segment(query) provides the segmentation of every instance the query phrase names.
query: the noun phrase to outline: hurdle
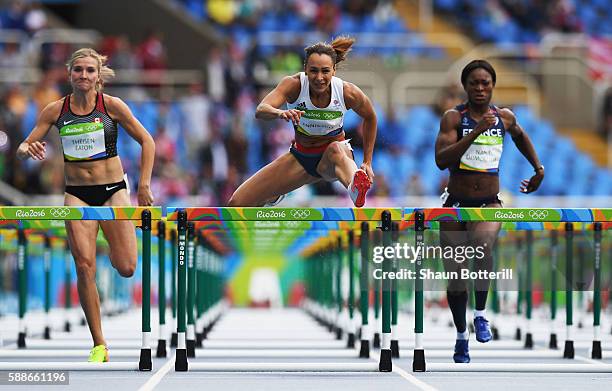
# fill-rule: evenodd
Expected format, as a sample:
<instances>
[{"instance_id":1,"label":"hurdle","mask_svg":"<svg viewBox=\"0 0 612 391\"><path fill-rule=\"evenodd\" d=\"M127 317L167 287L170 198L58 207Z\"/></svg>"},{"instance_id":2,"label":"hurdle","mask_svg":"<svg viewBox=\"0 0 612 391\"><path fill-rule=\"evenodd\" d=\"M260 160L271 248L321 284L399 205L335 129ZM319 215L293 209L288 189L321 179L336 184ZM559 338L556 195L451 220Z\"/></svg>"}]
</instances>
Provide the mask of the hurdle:
<instances>
[{"instance_id":1,"label":"hurdle","mask_svg":"<svg viewBox=\"0 0 612 391\"><path fill-rule=\"evenodd\" d=\"M383 351L388 351L388 359L383 358L380 363L256 363L209 363L187 362L188 356L187 352L185 318L190 310L184 310L187 303L184 297L189 291L186 265L188 261L187 241L188 222L196 221L237 222L246 223L264 221L331 222L353 222L382 221L390 235L392 220L401 221L401 208L387 210L380 208L351 209L346 208L189 208L184 209L168 208L167 220L178 222L178 250L176 255L178 263L177 320L178 345L175 366L176 371L198 370L205 371L279 371L283 372L320 371L391 371L390 335L391 331L391 299L389 286L383 304L383 347ZM268 351L275 349L328 349L337 351L324 353L314 352L305 355L313 357L351 357L358 358L358 354L346 350L351 329L350 306L346 334L347 340L305 341L301 346L298 341L255 341L246 343L246 341L210 340L203 340L203 349L196 349L196 356L209 357L236 357L247 349L259 349ZM328 248L330 260L325 267L325 280L323 294L329 304L339 312L343 310L342 297L339 293L338 280L344 260L338 256L337 252L343 245L341 238L335 237L333 245ZM344 337L344 330L338 330L340 317L329 312L311 302L303 304L305 309L310 306L313 313L317 313L335 326L332 330L335 336ZM286 350L273 353L258 351L251 354L252 357L280 357L287 358L291 356ZM347 242L347 247L352 248L351 242ZM224 348L224 352L212 350ZM349 256L349 271L352 263Z\"/></svg>"},{"instance_id":2,"label":"hurdle","mask_svg":"<svg viewBox=\"0 0 612 391\"><path fill-rule=\"evenodd\" d=\"M411 208L404 210L404 220L414 221L415 239L416 246L424 247L423 236L426 221L501 221L507 226L509 222L515 229L544 229L546 223L564 223L566 242L566 331L567 338L563 358L574 358L574 342L571 338L572 332L572 297L573 293L572 264L573 222L593 223L595 259L594 312L594 329L593 352L602 347L599 338L600 286L601 232L603 223L609 229L612 218L612 209L537 209L537 214L531 209L516 209L442 208L420 209ZM413 347L413 372L435 372L439 371L450 372L553 372L612 373L612 364L569 364L481 363L457 364L434 363L426 364L423 343L423 282L418 272L423 261L422 257L418 257L415 263L416 276L415 287L415 339ZM528 269L527 278L526 300L529 320L531 308L531 278L529 270L530 260L529 238L533 237L528 233L527 265ZM533 348L533 339L530 344L526 342L525 347ZM524 224L537 219L537 223ZM527 333L531 333L528 325Z\"/></svg>"},{"instance_id":3,"label":"hurdle","mask_svg":"<svg viewBox=\"0 0 612 391\"><path fill-rule=\"evenodd\" d=\"M139 362L83 363L79 362L0 362L0 370L22 370L26 367L30 370L131 370L150 371L152 367L150 340L151 329L150 322L150 314L151 240L152 220L159 220L162 214L161 207L73 207L59 206L57 207L0 207L0 220L18 220L21 232L23 232L23 221L76 220L96 220L100 221L123 220L140 221L142 234L142 283L143 295L141 320L142 324L142 337L140 347ZM25 292L25 235L20 233L18 254L20 278L19 277L20 292ZM26 305L24 300L20 307L20 322L22 322ZM19 338L23 338L25 345L25 325L20 325ZM39 343L52 345L52 341L43 340ZM68 341L60 341L61 345L66 345ZM2 357L6 358L8 353L4 351Z\"/></svg>"}]
</instances>

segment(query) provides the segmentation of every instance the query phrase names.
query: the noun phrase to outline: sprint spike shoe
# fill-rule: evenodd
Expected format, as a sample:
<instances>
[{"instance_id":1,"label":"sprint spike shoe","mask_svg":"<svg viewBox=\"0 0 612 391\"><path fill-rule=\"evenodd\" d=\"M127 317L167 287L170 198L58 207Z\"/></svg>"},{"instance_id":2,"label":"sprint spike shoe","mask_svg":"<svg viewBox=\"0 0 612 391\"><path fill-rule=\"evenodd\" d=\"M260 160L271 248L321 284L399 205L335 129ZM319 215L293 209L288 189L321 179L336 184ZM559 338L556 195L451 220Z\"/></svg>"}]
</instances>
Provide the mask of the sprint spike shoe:
<instances>
[{"instance_id":1,"label":"sprint spike shoe","mask_svg":"<svg viewBox=\"0 0 612 391\"><path fill-rule=\"evenodd\" d=\"M457 339L455 344L454 351L453 359L455 363L470 363L469 348L469 340Z\"/></svg>"},{"instance_id":2,"label":"sprint spike shoe","mask_svg":"<svg viewBox=\"0 0 612 391\"><path fill-rule=\"evenodd\" d=\"M264 207L273 207L277 205L281 202L286 198L286 194L283 194L279 196L274 200L264 204Z\"/></svg>"},{"instance_id":3,"label":"sprint spike shoe","mask_svg":"<svg viewBox=\"0 0 612 391\"><path fill-rule=\"evenodd\" d=\"M88 362L108 362L109 360L109 356L107 347L104 345L96 345L95 347L91 349L89 357Z\"/></svg>"},{"instance_id":4,"label":"sprint spike shoe","mask_svg":"<svg viewBox=\"0 0 612 391\"><path fill-rule=\"evenodd\" d=\"M474 318L474 325L477 342L486 343L492 339L492 335L488 320L481 316L479 316Z\"/></svg>"},{"instance_id":5,"label":"sprint spike shoe","mask_svg":"<svg viewBox=\"0 0 612 391\"><path fill-rule=\"evenodd\" d=\"M367 175L365 171L359 168L355 173L352 180L347 189L350 197L356 207L361 208L365 203L366 192L370 189L371 184Z\"/></svg>"}]
</instances>

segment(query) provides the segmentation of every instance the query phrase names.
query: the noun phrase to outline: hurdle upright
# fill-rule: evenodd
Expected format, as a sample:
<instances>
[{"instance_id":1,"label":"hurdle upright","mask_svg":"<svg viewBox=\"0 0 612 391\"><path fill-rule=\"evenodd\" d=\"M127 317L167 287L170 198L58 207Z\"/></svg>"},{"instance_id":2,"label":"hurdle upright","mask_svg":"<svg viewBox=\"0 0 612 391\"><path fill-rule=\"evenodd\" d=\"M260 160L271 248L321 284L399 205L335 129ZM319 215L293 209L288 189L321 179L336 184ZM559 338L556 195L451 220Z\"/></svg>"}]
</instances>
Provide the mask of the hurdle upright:
<instances>
[{"instance_id":1,"label":"hurdle upright","mask_svg":"<svg viewBox=\"0 0 612 391\"><path fill-rule=\"evenodd\" d=\"M340 226L344 223L349 223L357 227L360 222L380 222L388 225L387 232L390 240L392 221L401 221L402 213L401 208L231 208L201 208L168 208L167 221L177 221L179 228L178 232L179 242L177 254L178 260L178 306L177 315L179 327L178 332L178 346L175 367L177 371L195 370L212 371L370 371L391 371L391 296L387 295L383 303L383 315L389 325L383 324L383 331L387 334L382 351L388 350L388 354L382 354L380 366L373 363L280 363L188 363L185 339L185 300L180 300L186 292L186 274L180 267L186 263L186 246L184 233L187 222L200 221L239 222L285 221L300 222L327 223L334 222ZM357 351L354 357L359 358Z\"/></svg>"},{"instance_id":2,"label":"hurdle upright","mask_svg":"<svg viewBox=\"0 0 612 391\"><path fill-rule=\"evenodd\" d=\"M148 371L152 370L150 339L151 329L150 321L151 251L151 238L152 220L161 220L162 214L161 207L71 207L65 206L39 207L9 207L0 207L0 221L11 220L19 220L19 228L23 230L24 222L36 223L42 227L53 221L78 220L90 220L103 221L122 220L139 221L142 234L142 296L142 336L139 362L111 362L105 363L69 362L0 362L0 370L22 370L26 368L30 370L133 370ZM20 330L19 337L25 338L25 328L23 316L25 312L25 301L21 304L20 317ZM21 268L19 281L21 291L25 292L25 268ZM6 349L1 352L5 358L10 350ZM25 249L19 251L24 253Z\"/></svg>"},{"instance_id":3,"label":"hurdle upright","mask_svg":"<svg viewBox=\"0 0 612 391\"><path fill-rule=\"evenodd\" d=\"M599 340L600 294L599 270L601 257L601 229L612 229L612 208L586 209L563 209L541 208L532 209L520 208L431 208L427 209L405 208L403 214L405 221L414 221L416 246L423 246L422 236L425 221L456 221L463 222L498 221L517 230L538 230L549 229L552 223L557 228L564 223L566 235L567 254L566 271L566 312L567 338L563 358L574 358L573 342L571 338L572 316L572 263L571 254L573 222L592 224L594 233L595 280L594 293L595 302L593 315L594 323L593 357L597 359L602 348ZM426 364L424 347L422 342L423 332L423 300L422 281L418 272L422 259L417 259L415 266L416 270L415 295L415 337L413 359L413 372L433 371L454 372L515 372L571 372L612 373L612 364L564 364L486 363L446 364L442 363ZM532 338L527 338L525 348L533 347ZM531 294L531 285L526 290L527 294ZM531 297L527 299L530 311Z\"/></svg>"}]
</instances>

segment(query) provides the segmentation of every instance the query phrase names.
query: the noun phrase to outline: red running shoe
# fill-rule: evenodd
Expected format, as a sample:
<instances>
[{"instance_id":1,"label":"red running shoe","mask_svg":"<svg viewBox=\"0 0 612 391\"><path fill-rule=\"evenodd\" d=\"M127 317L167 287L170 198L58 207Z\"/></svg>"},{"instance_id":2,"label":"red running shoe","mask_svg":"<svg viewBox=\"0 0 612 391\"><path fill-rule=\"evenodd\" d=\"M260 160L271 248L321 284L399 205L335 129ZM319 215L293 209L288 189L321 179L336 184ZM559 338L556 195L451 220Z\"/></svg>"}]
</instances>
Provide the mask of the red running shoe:
<instances>
[{"instance_id":1,"label":"red running shoe","mask_svg":"<svg viewBox=\"0 0 612 391\"><path fill-rule=\"evenodd\" d=\"M365 171L359 168L355 173L351 182L347 190L351 199L356 207L362 207L365 203L365 199L367 191L371 188L371 184L367 175Z\"/></svg>"}]
</instances>

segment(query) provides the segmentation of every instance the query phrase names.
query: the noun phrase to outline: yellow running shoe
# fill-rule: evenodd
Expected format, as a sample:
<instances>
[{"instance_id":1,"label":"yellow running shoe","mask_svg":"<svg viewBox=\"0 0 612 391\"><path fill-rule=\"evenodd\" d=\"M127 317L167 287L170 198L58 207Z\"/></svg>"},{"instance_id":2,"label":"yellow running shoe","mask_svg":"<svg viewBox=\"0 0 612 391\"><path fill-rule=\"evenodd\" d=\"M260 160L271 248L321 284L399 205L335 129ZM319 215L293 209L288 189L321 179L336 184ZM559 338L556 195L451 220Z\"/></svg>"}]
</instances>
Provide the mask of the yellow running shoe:
<instances>
[{"instance_id":1,"label":"yellow running shoe","mask_svg":"<svg viewBox=\"0 0 612 391\"><path fill-rule=\"evenodd\" d=\"M89 357L88 362L108 362L109 360L108 350L106 346L104 345L98 345L91 349Z\"/></svg>"}]
</instances>

